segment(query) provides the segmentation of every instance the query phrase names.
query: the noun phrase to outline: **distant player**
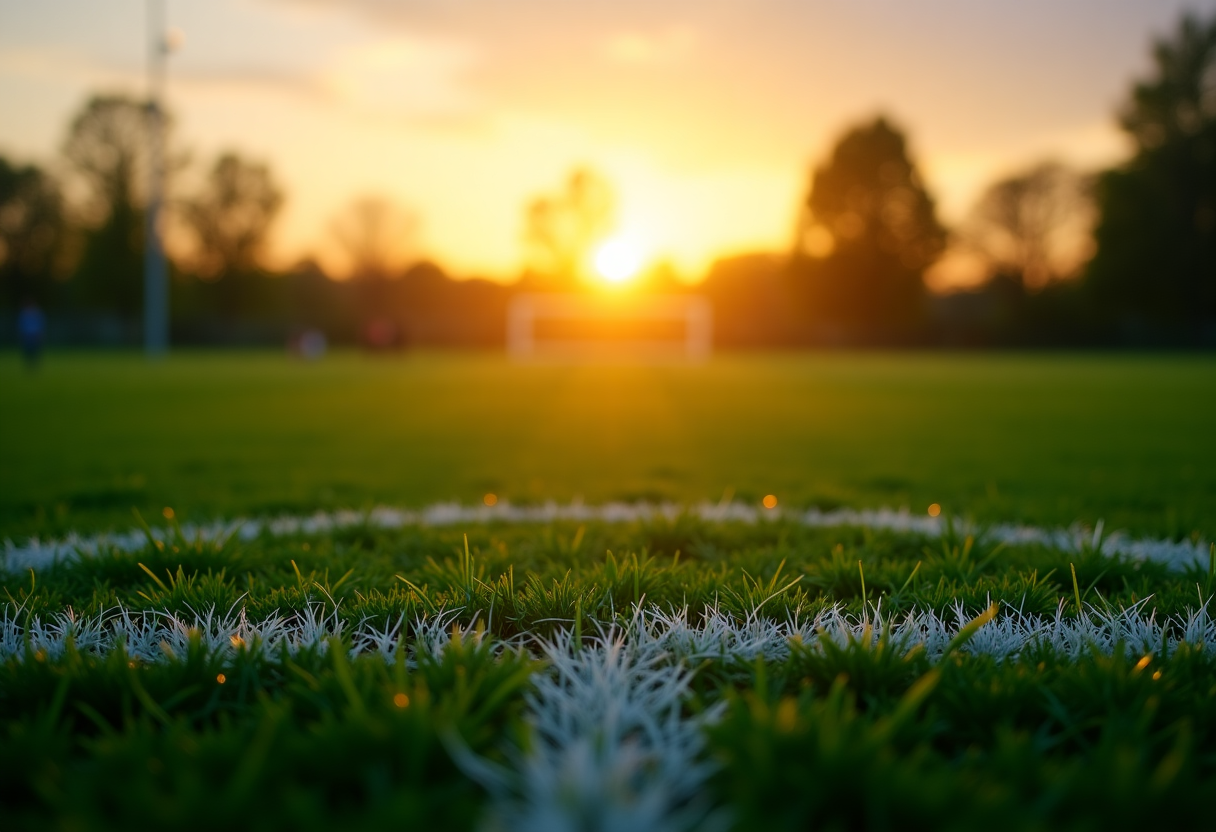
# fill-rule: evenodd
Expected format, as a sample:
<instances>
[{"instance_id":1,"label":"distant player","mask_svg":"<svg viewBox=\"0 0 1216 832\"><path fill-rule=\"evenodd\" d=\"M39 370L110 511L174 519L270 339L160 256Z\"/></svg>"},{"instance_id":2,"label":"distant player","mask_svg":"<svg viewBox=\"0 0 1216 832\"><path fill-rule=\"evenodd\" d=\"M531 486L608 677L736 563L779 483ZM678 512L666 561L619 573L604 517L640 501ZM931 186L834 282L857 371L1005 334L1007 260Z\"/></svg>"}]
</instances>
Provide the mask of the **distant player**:
<instances>
[{"instance_id":1,"label":"distant player","mask_svg":"<svg viewBox=\"0 0 1216 832\"><path fill-rule=\"evenodd\" d=\"M31 370L37 367L40 359L45 335L45 315L33 300L27 300L18 315L17 328L20 346L26 365Z\"/></svg>"}]
</instances>

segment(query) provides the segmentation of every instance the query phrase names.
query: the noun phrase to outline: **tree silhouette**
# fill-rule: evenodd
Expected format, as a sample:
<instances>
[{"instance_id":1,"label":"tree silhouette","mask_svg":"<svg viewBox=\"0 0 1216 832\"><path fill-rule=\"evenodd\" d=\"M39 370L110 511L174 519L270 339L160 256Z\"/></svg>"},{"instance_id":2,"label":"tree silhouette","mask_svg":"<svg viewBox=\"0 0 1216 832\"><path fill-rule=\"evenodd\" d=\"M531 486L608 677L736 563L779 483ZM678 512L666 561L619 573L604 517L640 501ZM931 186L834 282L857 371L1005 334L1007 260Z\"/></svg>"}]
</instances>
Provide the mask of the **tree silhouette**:
<instances>
[{"instance_id":1,"label":"tree silhouette","mask_svg":"<svg viewBox=\"0 0 1216 832\"><path fill-rule=\"evenodd\" d=\"M193 266L206 279L230 279L255 272L258 268L258 258L271 224L283 203L283 195L266 165L245 160L229 151L216 160L199 194L183 203L183 218L195 237L196 248Z\"/></svg>"},{"instance_id":2,"label":"tree silhouette","mask_svg":"<svg viewBox=\"0 0 1216 832\"><path fill-rule=\"evenodd\" d=\"M961 232L963 246L980 255L988 266L989 276L1008 279L1022 289L1040 289L1050 282L1075 272L1088 252L1092 210L1086 183L1080 175L1058 163L1044 162L1022 173L1005 178L991 185L978 200Z\"/></svg>"},{"instance_id":3,"label":"tree silhouette","mask_svg":"<svg viewBox=\"0 0 1216 832\"><path fill-rule=\"evenodd\" d=\"M333 233L345 250L351 265L349 273L360 341L366 346L379 349L401 346L404 340L399 318L405 310L396 307L398 277L405 271L405 262L411 251L417 225L416 216L385 197L368 196L357 199L333 222Z\"/></svg>"},{"instance_id":4,"label":"tree silhouette","mask_svg":"<svg viewBox=\"0 0 1216 832\"><path fill-rule=\"evenodd\" d=\"M1099 309L1119 321L1126 333L1175 340L1216 342L1216 15L1206 21L1187 14L1171 38L1155 43L1153 76L1135 84L1119 122L1135 143L1136 151L1130 162L1101 176L1096 187L1100 218L1095 231L1096 252L1087 272L1087 285Z\"/></svg>"},{"instance_id":5,"label":"tree silhouette","mask_svg":"<svg viewBox=\"0 0 1216 832\"><path fill-rule=\"evenodd\" d=\"M905 136L886 119L881 117L847 131L839 140L827 161L814 170L801 224L795 270L801 280L811 316L820 323L875 337L904 336L911 332L923 314L923 274L945 248L946 232L935 217L934 206L909 156Z\"/></svg>"},{"instance_id":6,"label":"tree silhouette","mask_svg":"<svg viewBox=\"0 0 1216 832\"><path fill-rule=\"evenodd\" d=\"M48 301L49 283L61 254L65 233L62 199L58 184L51 176L36 166L17 166L0 156L0 283L3 287L3 300L16 307L28 297L44 304Z\"/></svg>"},{"instance_id":7,"label":"tree silhouette","mask_svg":"<svg viewBox=\"0 0 1216 832\"><path fill-rule=\"evenodd\" d=\"M552 282L572 286L585 276L592 249L607 236L615 223L615 197L608 182L590 168L578 168L570 174L562 190L555 194L536 198L527 205L524 236L529 252L530 267L536 273Z\"/></svg>"},{"instance_id":8,"label":"tree silhouette","mask_svg":"<svg viewBox=\"0 0 1216 832\"><path fill-rule=\"evenodd\" d=\"M88 191L88 198L83 207L84 218L90 228L76 276L77 291L85 303L129 315L136 313L142 304L142 183L147 179L147 114L144 104L128 97L113 95L99 95L91 98L73 120L63 147L63 154L71 170L82 179Z\"/></svg>"},{"instance_id":9,"label":"tree silhouette","mask_svg":"<svg viewBox=\"0 0 1216 832\"><path fill-rule=\"evenodd\" d=\"M72 120L62 151L71 169L83 179L89 191L89 199L85 206L87 218L98 224L127 207L133 210L142 200L141 191L146 180L148 133L147 109L143 103L123 95L94 95Z\"/></svg>"},{"instance_id":10,"label":"tree silhouette","mask_svg":"<svg viewBox=\"0 0 1216 832\"><path fill-rule=\"evenodd\" d=\"M355 200L332 223L332 232L347 256L350 265L349 272L350 277L365 279L383 279L403 269L413 244L417 226L417 217L383 196L364 196Z\"/></svg>"}]
</instances>

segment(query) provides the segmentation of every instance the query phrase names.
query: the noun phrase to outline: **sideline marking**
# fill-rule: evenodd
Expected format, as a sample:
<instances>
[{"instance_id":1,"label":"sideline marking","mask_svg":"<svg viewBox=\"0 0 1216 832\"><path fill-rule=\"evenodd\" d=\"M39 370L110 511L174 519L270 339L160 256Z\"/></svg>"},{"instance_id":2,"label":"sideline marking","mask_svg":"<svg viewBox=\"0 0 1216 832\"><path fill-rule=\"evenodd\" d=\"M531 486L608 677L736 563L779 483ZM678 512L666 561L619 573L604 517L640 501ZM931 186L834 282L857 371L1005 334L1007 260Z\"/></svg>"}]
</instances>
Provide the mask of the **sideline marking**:
<instances>
[{"instance_id":1,"label":"sideline marking","mask_svg":"<svg viewBox=\"0 0 1216 832\"><path fill-rule=\"evenodd\" d=\"M492 505L464 505L452 502L434 504L421 509L378 507L366 512L350 510L182 525L181 531L186 540L221 540L232 536L249 541L264 533L274 536L319 534L363 524L384 529L420 526L496 523L520 524L565 521L633 522L658 519L674 520L686 513L705 521L766 522L780 518L794 520L810 527L854 527L921 534L939 538L947 528L947 519L888 508L791 511L779 508L763 509L736 502L720 503L703 502L695 505L609 502L598 506L575 502L519 506L499 497ZM1208 563L1207 541L1173 541L1165 539L1135 538L1120 530L1104 536L1101 520L1094 531L1078 524L1068 528L1051 529L1012 523L987 525L959 522L954 526L962 534L973 534L985 541L1018 545L1038 544L1074 553L1088 547L1136 561L1155 561L1179 570ZM145 531L134 529L124 532L83 536L72 534L61 540L42 541L31 538L24 547L6 539L0 556L0 568L17 572L83 556L94 556L109 548L127 552L141 551L148 543ZM171 539L171 529L152 528L153 537L161 542Z\"/></svg>"}]
</instances>

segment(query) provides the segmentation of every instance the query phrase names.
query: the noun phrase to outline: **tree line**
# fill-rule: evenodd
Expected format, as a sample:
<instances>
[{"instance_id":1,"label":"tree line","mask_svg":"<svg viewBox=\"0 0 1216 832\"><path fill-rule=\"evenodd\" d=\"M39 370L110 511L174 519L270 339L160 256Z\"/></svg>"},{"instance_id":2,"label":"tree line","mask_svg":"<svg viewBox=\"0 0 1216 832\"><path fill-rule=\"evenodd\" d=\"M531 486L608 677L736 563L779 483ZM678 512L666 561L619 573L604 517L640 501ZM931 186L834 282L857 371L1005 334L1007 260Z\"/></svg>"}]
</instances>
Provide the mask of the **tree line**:
<instances>
[{"instance_id":1,"label":"tree line","mask_svg":"<svg viewBox=\"0 0 1216 832\"><path fill-rule=\"evenodd\" d=\"M1154 43L1152 73L1135 83L1117 116L1134 149L1128 161L1108 170L1086 174L1046 160L988 186L960 227L948 231L940 222L901 129L881 116L848 130L812 173L790 256L754 255L718 262L703 286L716 301L718 341L730 344L939 344L1216 346L1216 19L1185 15L1172 35ZM948 249L979 262L986 281L976 289L935 296L926 291L925 273Z\"/></svg>"},{"instance_id":2,"label":"tree line","mask_svg":"<svg viewBox=\"0 0 1216 832\"><path fill-rule=\"evenodd\" d=\"M956 228L945 228L901 127L883 114L850 127L811 172L790 250L723 259L691 290L660 268L646 277L656 290L704 292L714 304L716 340L731 347L822 344L1216 345L1216 19L1186 15L1171 35L1154 43L1152 71L1131 88L1117 116L1134 149L1128 160L1108 170L1088 174L1045 160L991 184ZM348 259L350 280L332 281L313 260L273 273L264 266L264 245L286 196L267 163L227 151L212 159L189 186L190 159L178 155L167 162L175 194L164 231L172 243L172 335L176 343L274 343L302 329L320 329L333 341L386 346L405 344L492 346L503 343L505 307L514 291L579 290L591 248L611 230L616 210L610 184L591 169L576 170L555 192L532 199L524 208L525 271L517 285L451 280L436 263L409 261L416 216L383 198L361 197L335 218L330 231ZM60 173L0 158L0 298L6 316L27 301L36 302L65 324L59 340L135 342L141 305L147 112L143 103L120 94L92 96L66 129ZM926 286L926 273L948 253L983 271L983 284L965 291L934 295Z\"/></svg>"}]
</instances>

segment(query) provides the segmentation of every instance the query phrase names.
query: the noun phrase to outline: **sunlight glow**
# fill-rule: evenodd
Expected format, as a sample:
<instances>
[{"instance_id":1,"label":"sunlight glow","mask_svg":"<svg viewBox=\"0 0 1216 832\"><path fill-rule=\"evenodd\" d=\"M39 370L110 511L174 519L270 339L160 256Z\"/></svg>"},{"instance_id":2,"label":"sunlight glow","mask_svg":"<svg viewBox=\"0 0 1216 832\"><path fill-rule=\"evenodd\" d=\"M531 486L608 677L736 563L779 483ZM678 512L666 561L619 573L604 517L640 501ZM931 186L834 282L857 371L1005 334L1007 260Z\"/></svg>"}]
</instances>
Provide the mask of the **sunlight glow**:
<instances>
[{"instance_id":1,"label":"sunlight glow","mask_svg":"<svg viewBox=\"0 0 1216 832\"><path fill-rule=\"evenodd\" d=\"M616 237L607 241L596 251L594 262L596 272L603 278L612 283L622 283L637 275L642 264L642 254L639 246L627 238Z\"/></svg>"}]
</instances>

